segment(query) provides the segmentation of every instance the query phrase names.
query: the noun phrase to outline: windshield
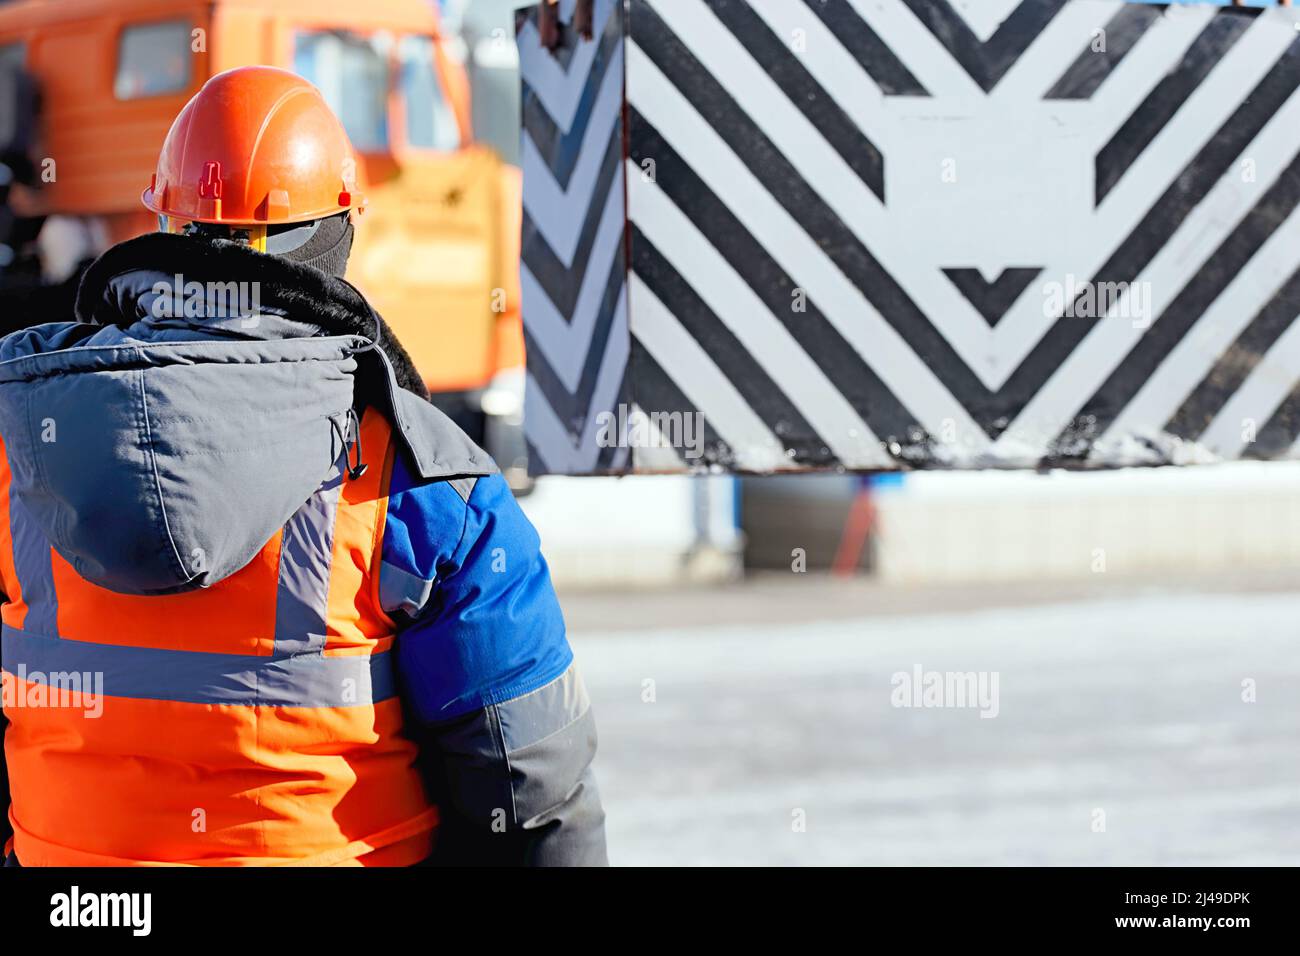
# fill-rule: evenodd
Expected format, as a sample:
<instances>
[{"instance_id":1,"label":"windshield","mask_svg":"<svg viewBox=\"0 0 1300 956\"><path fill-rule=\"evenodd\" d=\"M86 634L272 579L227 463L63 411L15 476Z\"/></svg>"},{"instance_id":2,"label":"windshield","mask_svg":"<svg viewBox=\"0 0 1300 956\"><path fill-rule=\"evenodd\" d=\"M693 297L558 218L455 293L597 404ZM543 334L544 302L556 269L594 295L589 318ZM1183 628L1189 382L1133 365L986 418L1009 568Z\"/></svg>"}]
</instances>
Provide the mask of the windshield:
<instances>
[{"instance_id":1,"label":"windshield","mask_svg":"<svg viewBox=\"0 0 1300 956\"><path fill-rule=\"evenodd\" d=\"M294 70L320 89L325 99L341 120L355 149L361 152L385 151L389 142L387 99L387 52L391 42L386 36L364 37L345 31L299 33L295 39Z\"/></svg>"},{"instance_id":2,"label":"windshield","mask_svg":"<svg viewBox=\"0 0 1300 956\"><path fill-rule=\"evenodd\" d=\"M401 91L405 108L407 142L412 146L447 151L456 150L460 145L460 134L454 113L444 97L436 68L433 38L424 36L405 36L399 46Z\"/></svg>"}]
</instances>

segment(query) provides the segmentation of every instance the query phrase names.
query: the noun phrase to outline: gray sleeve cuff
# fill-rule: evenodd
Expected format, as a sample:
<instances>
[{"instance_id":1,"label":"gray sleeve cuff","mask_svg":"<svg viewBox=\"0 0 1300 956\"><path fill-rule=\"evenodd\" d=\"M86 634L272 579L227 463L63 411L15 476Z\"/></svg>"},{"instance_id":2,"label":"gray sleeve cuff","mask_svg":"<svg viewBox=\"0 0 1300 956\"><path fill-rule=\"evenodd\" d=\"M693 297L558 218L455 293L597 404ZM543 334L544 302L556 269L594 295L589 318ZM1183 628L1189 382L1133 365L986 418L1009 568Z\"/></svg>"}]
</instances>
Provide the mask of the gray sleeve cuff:
<instances>
[{"instance_id":1,"label":"gray sleeve cuff","mask_svg":"<svg viewBox=\"0 0 1300 956\"><path fill-rule=\"evenodd\" d=\"M438 789L444 811L444 826L440 839L439 862L468 865L494 863L565 866L607 865L604 831L604 815L591 766L598 740L590 702L575 664L562 675L536 691L427 729L427 745L437 753Z\"/></svg>"}]
</instances>

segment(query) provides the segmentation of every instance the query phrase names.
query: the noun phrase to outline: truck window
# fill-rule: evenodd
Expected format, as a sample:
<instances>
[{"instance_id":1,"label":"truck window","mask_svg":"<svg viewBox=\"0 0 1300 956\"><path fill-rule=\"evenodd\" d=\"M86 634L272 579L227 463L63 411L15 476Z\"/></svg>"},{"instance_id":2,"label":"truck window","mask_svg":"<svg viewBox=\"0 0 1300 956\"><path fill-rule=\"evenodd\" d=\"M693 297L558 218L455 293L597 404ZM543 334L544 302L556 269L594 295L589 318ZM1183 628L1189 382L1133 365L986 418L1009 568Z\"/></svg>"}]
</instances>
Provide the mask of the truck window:
<instances>
[{"instance_id":1,"label":"truck window","mask_svg":"<svg viewBox=\"0 0 1300 956\"><path fill-rule=\"evenodd\" d=\"M354 148L360 152L379 152L387 149L389 141L387 108L389 39L383 35L367 38L345 31L300 32L295 38L294 70L320 89L326 101L342 121Z\"/></svg>"},{"instance_id":2,"label":"truck window","mask_svg":"<svg viewBox=\"0 0 1300 956\"><path fill-rule=\"evenodd\" d=\"M129 100L186 91L191 82L192 57L190 23L182 20L135 25L123 29L119 41L117 72L114 83L114 95L121 100Z\"/></svg>"},{"instance_id":3,"label":"truck window","mask_svg":"<svg viewBox=\"0 0 1300 956\"><path fill-rule=\"evenodd\" d=\"M455 116L443 93L435 63L432 37L410 35L402 38L399 48L401 93L404 101L406 120L406 140L411 146L446 151L457 150L460 145L460 133Z\"/></svg>"}]
</instances>

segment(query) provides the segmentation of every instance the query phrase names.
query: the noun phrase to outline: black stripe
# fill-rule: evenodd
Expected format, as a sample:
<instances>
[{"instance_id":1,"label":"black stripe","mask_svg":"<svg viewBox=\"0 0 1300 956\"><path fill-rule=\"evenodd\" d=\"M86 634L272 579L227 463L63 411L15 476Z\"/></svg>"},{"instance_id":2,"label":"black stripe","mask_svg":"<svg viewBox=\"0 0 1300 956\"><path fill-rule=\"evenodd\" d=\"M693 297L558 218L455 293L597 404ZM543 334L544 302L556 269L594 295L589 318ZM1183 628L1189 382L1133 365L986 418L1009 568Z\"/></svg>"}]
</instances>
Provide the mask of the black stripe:
<instances>
[{"instance_id":1,"label":"black stripe","mask_svg":"<svg viewBox=\"0 0 1300 956\"><path fill-rule=\"evenodd\" d=\"M808 296L805 312L797 313L791 309L796 283L661 135L633 106L629 112L633 162L653 157L656 163L658 187L691 220L699 231L739 275L873 431L881 440L912 444L923 431L917 421Z\"/></svg>"},{"instance_id":2,"label":"black stripe","mask_svg":"<svg viewBox=\"0 0 1300 956\"><path fill-rule=\"evenodd\" d=\"M625 284L624 254L620 251L612 264L590 340L586 347L585 359L576 389L571 393L550 364L525 323L524 336L528 369L548 402L572 436L580 436L592 411L592 401L612 330L622 316L616 308L618 297Z\"/></svg>"},{"instance_id":3,"label":"black stripe","mask_svg":"<svg viewBox=\"0 0 1300 956\"><path fill-rule=\"evenodd\" d=\"M595 239L603 212L623 160L623 131L621 121L612 132L585 217L571 267L566 267L548 243L526 208L523 212L521 241L522 259L561 315L571 322L576 304L594 248Z\"/></svg>"},{"instance_id":4,"label":"black stripe","mask_svg":"<svg viewBox=\"0 0 1300 956\"><path fill-rule=\"evenodd\" d=\"M583 141L592 120L592 107L599 94L615 53L619 50L623 41L619 15L611 15L586 78L582 81L585 85L577 108L573 127L566 134L546 110L536 92L525 79L522 84L522 112L523 126L562 188L567 189L574 170L582 154ZM580 81L575 77L573 83Z\"/></svg>"},{"instance_id":5,"label":"black stripe","mask_svg":"<svg viewBox=\"0 0 1300 956\"><path fill-rule=\"evenodd\" d=\"M1146 149L1188 98L1252 23L1251 18L1225 14L1213 16L1185 53L1178 66L1162 79L1097 155L1095 162L1095 202L1098 206L1130 167Z\"/></svg>"},{"instance_id":6,"label":"black stripe","mask_svg":"<svg viewBox=\"0 0 1300 956\"><path fill-rule=\"evenodd\" d=\"M811 10L817 15L885 94L900 95L930 96L928 92L899 59L892 50L867 23L845 0L804 0Z\"/></svg>"},{"instance_id":7,"label":"black stripe","mask_svg":"<svg viewBox=\"0 0 1300 956\"><path fill-rule=\"evenodd\" d=\"M1292 43L1248 97L1244 104L1211 136L1196 157L1181 172L1091 280L1094 289L1104 283L1131 283L1167 242L1189 214L1200 203L1238 155L1274 115L1296 87L1300 40ZM1098 317L1075 316L1059 318L999 391L999 400L1021 408L1096 324ZM1089 401L1090 408L1106 410L1110 402Z\"/></svg>"},{"instance_id":8,"label":"black stripe","mask_svg":"<svg viewBox=\"0 0 1300 956\"><path fill-rule=\"evenodd\" d=\"M1195 275L1178 293L1158 318L1139 340L1083 408L1082 414L1093 418L1100 431L1108 426L1233 279L1300 202L1300 159L1298 155L1248 213L1209 256Z\"/></svg>"},{"instance_id":9,"label":"black stripe","mask_svg":"<svg viewBox=\"0 0 1300 956\"><path fill-rule=\"evenodd\" d=\"M884 160L879 150L807 70L799 60L754 11L747 0L713 0L709 8L732 33L778 86L854 172L883 203L885 197Z\"/></svg>"},{"instance_id":10,"label":"black stripe","mask_svg":"<svg viewBox=\"0 0 1300 956\"><path fill-rule=\"evenodd\" d=\"M1249 459L1275 459L1281 457L1295 442L1300 435L1300 384L1299 382L1279 405L1265 425L1257 432L1255 441L1246 445L1240 457Z\"/></svg>"},{"instance_id":11,"label":"black stripe","mask_svg":"<svg viewBox=\"0 0 1300 956\"><path fill-rule=\"evenodd\" d=\"M728 327L672 266L648 237L634 224L632 231L632 270L668 309L733 385L744 400L800 463L831 465L837 463L825 440Z\"/></svg>"},{"instance_id":12,"label":"black stripe","mask_svg":"<svg viewBox=\"0 0 1300 956\"><path fill-rule=\"evenodd\" d=\"M1092 48L1096 38L1091 38L1073 63L1046 94L1045 99L1085 100L1090 99L1151 25L1164 13L1161 7L1127 2L1102 29L1101 37L1105 48L1099 52Z\"/></svg>"},{"instance_id":13,"label":"black stripe","mask_svg":"<svg viewBox=\"0 0 1300 956\"><path fill-rule=\"evenodd\" d=\"M945 383L966 408L987 408L992 396L912 300L823 199L815 191L654 12L644 0L633 0L631 18L637 43L778 202L873 305L926 364L945 375ZM670 189L673 184L658 176L661 188ZM633 141L633 151L641 147Z\"/></svg>"},{"instance_id":14,"label":"black stripe","mask_svg":"<svg viewBox=\"0 0 1300 956\"><path fill-rule=\"evenodd\" d=\"M931 32L985 92L990 92L1065 4L1065 0L1025 0L1006 18L987 42L982 43L962 17L952 8L948 0L904 0L909 9Z\"/></svg>"},{"instance_id":15,"label":"black stripe","mask_svg":"<svg viewBox=\"0 0 1300 956\"><path fill-rule=\"evenodd\" d=\"M979 270L974 268L945 268L941 270L944 274L979 313L991 327L995 327L1000 320L1033 280L1042 272L1042 267L1006 267L992 283L988 282Z\"/></svg>"},{"instance_id":16,"label":"black stripe","mask_svg":"<svg viewBox=\"0 0 1300 956\"><path fill-rule=\"evenodd\" d=\"M1272 296L1210 370L1170 419L1164 431L1186 438L1196 438L1202 433L1277 340L1300 316L1300 270L1297 270Z\"/></svg>"},{"instance_id":17,"label":"black stripe","mask_svg":"<svg viewBox=\"0 0 1300 956\"><path fill-rule=\"evenodd\" d=\"M734 452L712 424L686 396L638 340L633 336L629 361L629 377L634 383L630 400L641 409L670 413L701 414L703 439L703 455L698 464L734 466Z\"/></svg>"}]
</instances>

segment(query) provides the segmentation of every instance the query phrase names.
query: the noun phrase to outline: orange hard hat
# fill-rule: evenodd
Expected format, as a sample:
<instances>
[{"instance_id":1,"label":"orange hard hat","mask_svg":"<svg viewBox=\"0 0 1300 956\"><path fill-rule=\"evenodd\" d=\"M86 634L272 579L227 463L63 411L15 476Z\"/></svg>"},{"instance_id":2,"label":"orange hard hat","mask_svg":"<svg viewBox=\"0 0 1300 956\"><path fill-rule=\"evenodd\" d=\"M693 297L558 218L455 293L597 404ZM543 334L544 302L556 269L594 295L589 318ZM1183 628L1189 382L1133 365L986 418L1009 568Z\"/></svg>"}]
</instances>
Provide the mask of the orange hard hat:
<instances>
[{"instance_id":1,"label":"orange hard hat","mask_svg":"<svg viewBox=\"0 0 1300 956\"><path fill-rule=\"evenodd\" d=\"M264 226L320 219L364 206L364 199L356 190L356 164L346 131L315 86L290 71L266 66L245 66L212 76L177 116L166 136L151 183L141 196L145 207L172 220L239 226Z\"/></svg>"}]
</instances>

